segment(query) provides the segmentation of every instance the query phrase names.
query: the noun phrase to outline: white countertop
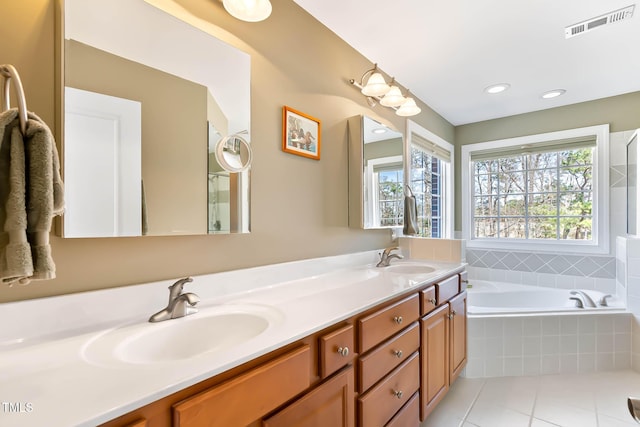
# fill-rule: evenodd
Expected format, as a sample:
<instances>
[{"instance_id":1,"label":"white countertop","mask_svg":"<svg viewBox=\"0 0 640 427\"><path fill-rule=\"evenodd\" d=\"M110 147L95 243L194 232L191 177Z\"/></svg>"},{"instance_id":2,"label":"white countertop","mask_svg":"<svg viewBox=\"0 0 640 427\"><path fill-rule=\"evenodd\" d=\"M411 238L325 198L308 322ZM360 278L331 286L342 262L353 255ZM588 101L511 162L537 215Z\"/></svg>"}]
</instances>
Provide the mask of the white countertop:
<instances>
[{"instance_id":1,"label":"white countertop","mask_svg":"<svg viewBox=\"0 0 640 427\"><path fill-rule=\"evenodd\" d=\"M186 285L184 291L197 293L203 299L198 305L200 312L187 317L153 324L146 321L150 315L166 306L168 295L167 287L175 280L0 305L0 417L0 425L29 427L56 426L94 426L112 419L253 359L427 283L436 281L462 269L465 264L421 261L435 267L434 273L407 276L373 266L377 251L363 253L301 261L195 277L193 282ZM252 307L265 311L271 322L265 331L247 341L224 350L205 353L187 359L149 363L122 362L95 344L127 331L141 332L179 322L189 322L214 310L232 311Z\"/></svg>"}]
</instances>

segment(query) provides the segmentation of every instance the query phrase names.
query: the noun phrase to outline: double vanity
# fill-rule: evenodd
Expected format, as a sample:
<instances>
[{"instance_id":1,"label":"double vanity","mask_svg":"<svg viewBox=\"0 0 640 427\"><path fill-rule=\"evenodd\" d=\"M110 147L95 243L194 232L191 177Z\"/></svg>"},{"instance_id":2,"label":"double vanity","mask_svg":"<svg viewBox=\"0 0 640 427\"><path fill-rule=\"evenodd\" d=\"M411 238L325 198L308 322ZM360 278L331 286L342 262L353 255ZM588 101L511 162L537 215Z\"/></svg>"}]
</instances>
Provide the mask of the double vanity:
<instances>
[{"instance_id":1,"label":"double vanity","mask_svg":"<svg viewBox=\"0 0 640 427\"><path fill-rule=\"evenodd\" d=\"M23 302L5 304L0 320L17 326L0 334L0 388L3 400L23 405L31 410L0 413L0 424L28 426L263 426L321 425L342 426L418 426L445 394L466 363L466 301L464 265L460 263L393 259L388 267L376 267L377 251L294 262L194 277L193 282L183 281L185 294L198 312L158 322L148 322L150 316L167 306L167 281Z\"/></svg>"}]
</instances>

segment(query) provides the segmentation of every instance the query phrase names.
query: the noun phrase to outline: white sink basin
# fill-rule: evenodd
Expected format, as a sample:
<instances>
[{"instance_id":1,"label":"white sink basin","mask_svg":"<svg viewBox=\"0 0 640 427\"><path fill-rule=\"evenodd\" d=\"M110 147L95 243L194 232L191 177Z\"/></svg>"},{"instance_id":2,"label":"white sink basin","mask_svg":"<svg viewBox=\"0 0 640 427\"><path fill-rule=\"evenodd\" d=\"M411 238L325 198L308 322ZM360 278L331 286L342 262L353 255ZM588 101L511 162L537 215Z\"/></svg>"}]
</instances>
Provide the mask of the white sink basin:
<instances>
[{"instance_id":1,"label":"white sink basin","mask_svg":"<svg viewBox=\"0 0 640 427\"><path fill-rule=\"evenodd\" d=\"M434 272L435 268L424 264L416 263L399 263L395 264L392 264L384 268L386 271L398 274L414 275L419 274L426 274Z\"/></svg>"},{"instance_id":2,"label":"white sink basin","mask_svg":"<svg viewBox=\"0 0 640 427\"><path fill-rule=\"evenodd\" d=\"M179 361L230 349L251 340L282 321L282 316L278 310L266 306L254 305L224 305L215 307L201 309L200 312L181 318L155 323L139 323L108 330L91 339L83 348L83 356L87 361L102 364L153 364Z\"/></svg>"}]
</instances>

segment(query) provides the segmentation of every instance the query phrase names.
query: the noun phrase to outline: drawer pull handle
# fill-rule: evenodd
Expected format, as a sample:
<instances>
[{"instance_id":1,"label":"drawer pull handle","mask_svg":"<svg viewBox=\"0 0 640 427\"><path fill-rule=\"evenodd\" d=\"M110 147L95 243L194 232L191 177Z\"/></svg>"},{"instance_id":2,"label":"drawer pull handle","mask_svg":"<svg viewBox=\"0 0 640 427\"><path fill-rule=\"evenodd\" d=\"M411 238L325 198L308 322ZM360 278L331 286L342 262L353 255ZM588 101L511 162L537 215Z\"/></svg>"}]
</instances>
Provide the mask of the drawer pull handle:
<instances>
[{"instance_id":1,"label":"drawer pull handle","mask_svg":"<svg viewBox=\"0 0 640 427\"><path fill-rule=\"evenodd\" d=\"M436 301L435 298L432 298L428 300L431 304L435 306L436 305Z\"/></svg>"},{"instance_id":2,"label":"drawer pull handle","mask_svg":"<svg viewBox=\"0 0 640 427\"><path fill-rule=\"evenodd\" d=\"M400 324L402 324L403 320L402 316L395 316L393 319L393 321L399 325Z\"/></svg>"},{"instance_id":3,"label":"drawer pull handle","mask_svg":"<svg viewBox=\"0 0 640 427\"><path fill-rule=\"evenodd\" d=\"M392 394L399 399L402 399L403 393L402 391L398 390L394 390L393 389Z\"/></svg>"},{"instance_id":4,"label":"drawer pull handle","mask_svg":"<svg viewBox=\"0 0 640 427\"><path fill-rule=\"evenodd\" d=\"M393 354L398 358L402 358L403 354L402 350L396 350L392 352L394 353Z\"/></svg>"},{"instance_id":5,"label":"drawer pull handle","mask_svg":"<svg viewBox=\"0 0 640 427\"><path fill-rule=\"evenodd\" d=\"M338 354L342 356L342 357L346 357L348 356L350 352L348 347L339 347L337 350Z\"/></svg>"}]
</instances>

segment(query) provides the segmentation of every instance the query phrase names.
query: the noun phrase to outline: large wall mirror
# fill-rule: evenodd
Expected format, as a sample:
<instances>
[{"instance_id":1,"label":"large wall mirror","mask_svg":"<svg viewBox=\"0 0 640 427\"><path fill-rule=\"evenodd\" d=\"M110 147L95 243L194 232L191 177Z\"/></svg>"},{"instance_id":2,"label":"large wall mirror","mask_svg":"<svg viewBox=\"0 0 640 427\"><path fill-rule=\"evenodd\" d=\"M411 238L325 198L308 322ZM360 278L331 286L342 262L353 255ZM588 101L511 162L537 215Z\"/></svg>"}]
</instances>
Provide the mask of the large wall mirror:
<instances>
[{"instance_id":1,"label":"large wall mirror","mask_svg":"<svg viewBox=\"0 0 640 427\"><path fill-rule=\"evenodd\" d=\"M64 0L64 105L63 166L66 202L62 231L63 237L93 237L191 235L249 232L250 143L250 56L214 37L211 24L195 17L171 0ZM217 149L234 167L218 163L216 155Z\"/></svg>"},{"instance_id":2,"label":"large wall mirror","mask_svg":"<svg viewBox=\"0 0 640 427\"><path fill-rule=\"evenodd\" d=\"M403 135L398 131L366 116L357 116L349 119L349 223L351 227L370 229L377 228L402 227L403 223L404 186Z\"/></svg>"}]
</instances>

